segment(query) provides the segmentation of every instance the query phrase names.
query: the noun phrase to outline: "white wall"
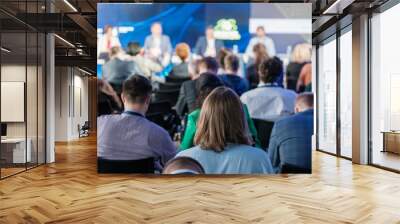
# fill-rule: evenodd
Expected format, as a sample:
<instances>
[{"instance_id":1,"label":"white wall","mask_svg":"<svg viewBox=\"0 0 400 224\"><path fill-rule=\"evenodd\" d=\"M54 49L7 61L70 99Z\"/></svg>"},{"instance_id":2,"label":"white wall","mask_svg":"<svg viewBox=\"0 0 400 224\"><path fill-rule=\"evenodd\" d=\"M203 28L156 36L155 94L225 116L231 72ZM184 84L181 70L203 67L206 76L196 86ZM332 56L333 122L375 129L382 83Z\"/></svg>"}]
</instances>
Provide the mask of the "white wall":
<instances>
[{"instance_id":1,"label":"white wall","mask_svg":"<svg viewBox=\"0 0 400 224\"><path fill-rule=\"evenodd\" d=\"M55 141L70 141L79 138L78 125L83 125L85 121L88 121L88 78L82 75L85 75L75 68L69 67L56 67L56 75L55 108L56 130Z\"/></svg>"}]
</instances>

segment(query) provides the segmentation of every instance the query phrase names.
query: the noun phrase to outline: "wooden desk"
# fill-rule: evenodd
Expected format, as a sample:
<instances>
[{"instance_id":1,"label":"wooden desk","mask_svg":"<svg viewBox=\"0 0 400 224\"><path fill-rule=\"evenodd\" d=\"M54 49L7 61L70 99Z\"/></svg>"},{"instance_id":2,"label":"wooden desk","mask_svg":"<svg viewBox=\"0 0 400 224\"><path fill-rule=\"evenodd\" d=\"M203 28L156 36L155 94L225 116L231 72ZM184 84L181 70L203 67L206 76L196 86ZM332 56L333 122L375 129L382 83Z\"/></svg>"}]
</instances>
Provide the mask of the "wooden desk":
<instances>
[{"instance_id":1,"label":"wooden desk","mask_svg":"<svg viewBox=\"0 0 400 224\"><path fill-rule=\"evenodd\" d=\"M383 152L390 152L398 154L400 154L400 131L385 131L387 132L382 132L383 134Z\"/></svg>"},{"instance_id":2,"label":"wooden desk","mask_svg":"<svg viewBox=\"0 0 400 224\"><path fill-rule=\"evenodd\" d=\"M31 147L32 143L30 138L28 138L25 143L25 138L7 138L5 139L1 139L2 154L2 158L6 160L6 162L11 163L20 163L31 162ZM26 147L25 146L27 141L27 147Z\"/></svg>"}]
</instances>

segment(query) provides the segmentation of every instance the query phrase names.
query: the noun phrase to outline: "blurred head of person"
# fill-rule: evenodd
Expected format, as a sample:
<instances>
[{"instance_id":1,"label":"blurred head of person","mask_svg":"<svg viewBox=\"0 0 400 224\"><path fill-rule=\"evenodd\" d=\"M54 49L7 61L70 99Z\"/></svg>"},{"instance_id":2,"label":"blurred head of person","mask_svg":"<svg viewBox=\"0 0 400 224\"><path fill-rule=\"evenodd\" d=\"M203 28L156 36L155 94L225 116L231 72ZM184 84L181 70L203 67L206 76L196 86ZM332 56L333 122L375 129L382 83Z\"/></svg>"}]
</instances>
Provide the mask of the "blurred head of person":
<instances>
[{"instance_id":1,"label":"blurred head of person","mask_svg":"<svg viewBox=\"0 0 400 224\"><path fill-rule=\"evenodd\" d=\"M189 58L190 54L190 48L188 44L184 43L180 43L176 45L176 55L180 58L182 62L184 62Z\"/></svg>"},{"instance_id":2,"label":"blurred head of person","mask_svg":"<svg viewBox=\"0 0 400 224\"><path fill-rule=\"evenodd\" d=\"M181 156L183 157L177 157L168 161L163 170L163 174L205 174L204 169L200 163L196 160L190 157L185 157Z\"/></svg>"},{"instance_id":3,"label":"blurred head of person","mask_svg":"<svg viewBox=\"0 0 400 224\"><path fill-rule=\"evenodd\" d=\"M208 150L212 150L216 152L222 152L228 143L233 144L238 144L251 145L252 141L248 135L248 129L242 104L237 94L229 88L225 87L218 87L211 92L205 100L201 110L197 129L194 140L195 145L199 145L203 149Z\"/></svg>"},{"instance_id":4,"label":"blurred head of person","mask_svg":"<svg viewBox=\"0 0 400 224\"><path fill-rule=\"evenodd\" d=\"M127 53L132 56L135 56L141 53L142 49L142 48L139 42L129 42L128 45Z\"/></svg>"},{"instance_id":5,"label":"blurred head of person","mask_svg":"<svg viewBox=\"0 0 400 224\"><path fill-rule=\"evenodd\" d=\"M218 76L214 73L207 72L202 74L201 75L197 80L196 85L196 92L198 93L197 100L197 108L201 108L206 98L214 89L218 87L223 86L223 83Z\"/></svg>"},{"instance_id":6,"label":"blurred head of person","mask_svg":"<svg viewBox=\"0 0 400 224\"><path fill-rule=\"evenodd\" d=\"M201 74L207 72L211 72L215 74L217 74L218 70L218 63L215 58L211 57L205 57L201 59L199 63L199 74Z\"/></svg>"},{"instance_id":7,"label":"blurred head of person","mask_svg":"<svg viewBox=\"0 0 400 224\"><path fill-rule=\"evenodd\" d=\"M113 27L109 25L107 25L104 27L103 34L106 35L108 37L112 37L113 35Z\"/></svg>"},{"instance_id":8,"label":"blurred head of person","mask_svg":"<svg viewBox=\"0 0 400 224\"><path fill-rule=\"evenodd\" d=\"M161 36L162 34L162 26L160 22L156 22L152 24L151 27L151 31L152 35L157 36Z\"/></svg>"},{"instance_id":9,"label":"blurred head of person","mask_svg":"<svg viewBox=\"0 0 400 224\"><path fill-rule=\"evenodd\" d=\"M265 83L273 83L278 81L280 77L283 73L283 62L276 56L269 59L263 61L259 66L258 70L260 82Z\"/></svg>"},{"instance_id":10,"label":"blurred head of person","mask_svg":"<svg viewBox=\"0 0 400 224\"><path fill-rule=\"evenodd\" d=\"M228 74L237 74L237 73L239 69L239 59L236 55L232 54L228 54L224 59L225 71Z\"/></svg>"},{"instance_id":11,"label":"blurred head of person","mask_svg":"<svg viewBox=\"0 0 400 224\"><path fill-rule=\"evenodd\" d=\"M226 56L231 53L228 49L224 48L221 48L218 53L217 56L217 58L220 68L225 69L225 63L224 61Z\"/></svg>"},{"instance_id":12,"label":"blurred head of person","mask_svg":"<svg viewBox=\"0 0 400 224\"><path fill-rule=\"evenodd\" d=\"M290 61L296 63L302 64L303 63L309 62L311 61L312 53L312 45L311 45L307 43L302 43L304 44L300 44L296 45L290 57Z\"/></svg>"},{"instance_id":13,"label":"blurred head of person","mask_svg":"<svg viewBox=\"0 0 400 224\"><path fill-rule=\"evenodd\" d=\"M196 59L198 60L192 60L189 64L188 68L189 74L192 80L198 78L200 74L199 71L199 67L200 59Z\"/></svg>"},{"instance_id":14,"label":"blurred head of person","mask_svg":"<svg viewBox=\"0 0 400 224\"><path fill-rule=\"evenodd\" d=\"M253 48L253 52L255 56L255 64L259 64L265 60L269 59L269 56L266 48L264 44L260 43L257 43Z\"/></svg>"},{"instance_id":15,"label":"blurred head of person","mask_svg":"<svg viewBox=\"0 0 400 224\"><path fill-rule=\"evenodd\" d=\"M256 29L256 36L260 38L265 37L266 33L264 27L265 26L258 26Z\"/></svg>"},{"instance_id":16,"label":"blurred head of person","mask_svg":"<svg viewBox=\"0 0 400 224\"><path fill-rule=\"evenodd\" d=\"M205 33L207 39L214 39L214 28L211 26L207 26Z\"/></svg>"},{"instance_id":17,"label":"blurred head of person","mask_svg":"<svg viewBox=\"0 0 400 224\"><path fill-rule=\"evenodd\" d=\"M311 109L313 109L314 105L314 94L310 92L300 93L296 98L295 105L295 113L297 113L305 111Z\"/></svg>"},{"instance_id":18,"label":"blurred head of person","mask_svg":"<svg viewBox=\"0 0 400 224\"><path fill-rule=\"evenodd\" d=\"M125 110L132 110L136 112L140 113L144 115L147 111L151 99L152 87L151 83L146 77L139 75L134 75L129 78L125 80L123 84L121 97L124 105Z\"/></svg>"},{"instance_id":19,"label":"blurred head of person","mask_svg":"<svg viewBox=\"0 0 400 224\"><path fill-rule=\"evenodd\" d=\"M110 57L113 58L117 57L123 54L124 53L121 47L117 46L113 46L115 47L112 47L110 53Z\"/></svg>"}]
</instances>

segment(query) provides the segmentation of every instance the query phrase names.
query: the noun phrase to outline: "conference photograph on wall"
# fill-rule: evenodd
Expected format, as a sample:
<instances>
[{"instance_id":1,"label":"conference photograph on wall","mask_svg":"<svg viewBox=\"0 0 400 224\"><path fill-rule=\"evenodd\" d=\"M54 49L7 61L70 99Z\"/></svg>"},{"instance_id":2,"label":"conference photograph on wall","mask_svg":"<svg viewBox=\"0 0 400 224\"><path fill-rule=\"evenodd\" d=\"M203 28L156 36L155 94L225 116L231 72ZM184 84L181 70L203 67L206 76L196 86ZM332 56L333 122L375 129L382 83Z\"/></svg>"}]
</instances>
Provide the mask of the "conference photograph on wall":
<instances>
[{"instance_id":1,"label":"conference photograph on wall","mask_svg":"<svg viewBox=\"0 0 400 224\"><path fill-rule=\"evenodd\" d=\"M97 163L98 173L124 173L204 175L227 174L251 174L272 175L286 173L312 173L312 146L314 137L314 88L312 80L312 51L311 40L312 22L311 4L297 3L186 3L164 4L160 3L98 3L97 23L97 72L98 82L97 105Z\"/></svg>"}]
</instances>

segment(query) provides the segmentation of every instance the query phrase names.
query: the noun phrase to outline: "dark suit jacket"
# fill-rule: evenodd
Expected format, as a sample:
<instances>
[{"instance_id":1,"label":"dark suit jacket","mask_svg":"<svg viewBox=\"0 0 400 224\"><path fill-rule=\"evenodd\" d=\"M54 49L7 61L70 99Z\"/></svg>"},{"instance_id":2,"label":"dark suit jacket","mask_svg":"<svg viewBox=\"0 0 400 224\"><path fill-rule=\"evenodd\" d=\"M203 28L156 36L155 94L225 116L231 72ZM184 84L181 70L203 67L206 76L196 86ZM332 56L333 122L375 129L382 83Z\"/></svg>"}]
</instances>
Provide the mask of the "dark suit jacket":
<instances>
[{"instance_id":1,"label":"dark suit jacket","mask_svg":"<svg viewBox=\"0 0 400 224\"><path fill-rule=\"evenodd\" d=\"M197 41L195 46L194 53L199 55L203 56L207 48L207 41L205 37L203 36L202 35ZM219 40L216 39L215 42L216 55L217 55L220 49L224 47L224 45L223 41Z\"/></svg>"},{"instance_id":2,"label":"dark suit jacket","mask_svg":"<svg viewBox=\"0 0 400 224\"><path fill-rule=\"evenodd\" d=\"M184 82L183 81L180 91L177 103L176 102L175 108L176 112L181 116L183 116L185 112L186 112L190 113L196 109L196 100L197 96L196 87L196 80L189 80Z\"/></svg>"},{"instance_id":3,"label":"dark suit jacket","mask_svg":"<svg viewBox=\"0 0 400 224\"><path fill-rule=\"evenodd\" d=\"M276 121L271 134L268 152L273 168L276 173L280 173L282 164L287 164L311 170L311 161L313 126L313 110L311 109L306 111L298 113L292 116Z\"/></svg>"}]
</instances>

